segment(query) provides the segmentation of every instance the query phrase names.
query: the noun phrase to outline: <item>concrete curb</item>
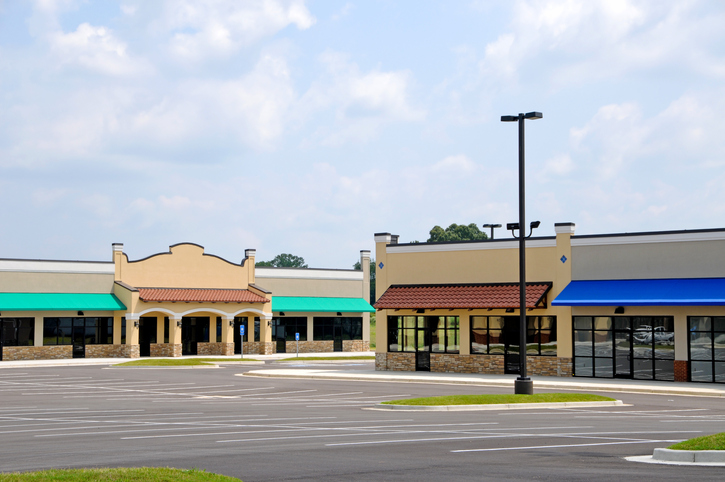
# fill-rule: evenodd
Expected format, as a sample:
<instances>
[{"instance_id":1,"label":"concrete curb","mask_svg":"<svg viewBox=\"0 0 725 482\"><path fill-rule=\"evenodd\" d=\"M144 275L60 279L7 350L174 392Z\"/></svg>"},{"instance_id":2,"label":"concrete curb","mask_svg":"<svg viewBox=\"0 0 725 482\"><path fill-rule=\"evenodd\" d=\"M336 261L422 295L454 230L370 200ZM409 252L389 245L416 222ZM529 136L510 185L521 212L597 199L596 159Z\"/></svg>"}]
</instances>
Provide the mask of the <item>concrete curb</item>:
<instances>
[{"instance_id":1,"label":"concrete curb","mask_svg":"<svg viewBox=\"0 0 725 482\"><path fill-rule=\"evenodd\" d=\"M453 405L429 406L379 404L375 405L373 409L380 410L417 411L473 411L517 409L539 409L556 408L579 407L594 407L617 406L625 406L621 400L613 401L575 402L530 403L502 404L468 405Z\"/></svg>"},{"instance_id":2,"label":"concrete curb","mask_svg":"<svg viewBox=\"0 0 725 482\"><path fill-rule=\"evenodd\" d=\"M699 463L718 463L725 464L725 450L674 450L663 448L655 448L652 456L653 460L672 462Z\"/></svg>"},{"instance_id":3,"label":"concrete curb","mask_svg":"<svg viewBox=\"0 0 725 482\"><path fill-rule=\"evenodd\" d=\"M247 376L273 378L287 378L376 382L412 383L502 387L513 387L514 383L513 377L509 380L463 379L455 377L408 377L401 375L386 376L382 374L366 375L339 373L304 373L304 370L299 370L300 373L293 373L289 370L282 373L283 369L268 369L248 372L236 376ZM548 389L558 389L572 391L634 393L645 393L652 394L725 398L725 392L699 387L659 387L636 385L599 383L593 384L580 379L568 382L535 379L534 383L536 387Z\"/></svg>"}]
</instances>

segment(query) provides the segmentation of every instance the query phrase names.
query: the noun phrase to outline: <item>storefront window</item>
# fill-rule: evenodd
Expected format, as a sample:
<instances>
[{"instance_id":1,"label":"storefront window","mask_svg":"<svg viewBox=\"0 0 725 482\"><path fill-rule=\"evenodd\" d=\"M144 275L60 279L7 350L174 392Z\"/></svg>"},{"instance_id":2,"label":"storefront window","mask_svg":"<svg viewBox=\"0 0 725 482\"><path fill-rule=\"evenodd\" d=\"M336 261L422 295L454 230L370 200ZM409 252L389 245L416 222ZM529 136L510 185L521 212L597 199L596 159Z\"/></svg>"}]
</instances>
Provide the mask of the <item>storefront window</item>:
<instances>
[{"instance_id":1,"label":"storefront window","mask_svg":"<svg viewBox=\"0 0 725 482\"><path fill-rule=\"evenodd\" d=\"M688 317L688 324L689 336L688 340L689 366L689 380L697 382L725 383L725 317Z\"/></svg>"},{"instance_id":2,"label":"storefront window","mask_svg":"<svg viewBox=\"0 0 725 482\"><path fill-rule=\"evenodd\" d=\"M35 322L34 318L0 318L1 339L4 346L34 346L34 330Z\"/></svg>"},{"instance_id":3,"label":"storefront window","mask_svg":"<svg viewBox=\"0 0 725 482\"><path fill-rule=\"evenodd\" d=\"M574 375L583 377L624 378L666 380L674 380L674 317L655 317L647 316L641 317L575 316L573 320L574 358Z\"/></svg>"},{"instance_id":4,"label":"storefront window","mask_svg":"<svg viewBox=\"0 0 725 482\"><path fill-rule=\"evenodd\" d=\"M519 353L520 334L520 318L515 316L504 317L496 316L471 316L471 354L485 354L502 355L512 353ZM527 316L527 340L526 353L530 356L557 356L556 326L556 317L546 316Z\"/></svg>"},{"instance_id":5,"label":"storefront window","mask_svg":"<svg viewBox=\"0 0 725 482\"><path fill-rule=\"evenodd\" d=\"M388 352L419 352L446 353L459 353L460 347L460 336L459 317L455 316L442 317L434 316L388 316Z\"/></svg>"}]
</instances>

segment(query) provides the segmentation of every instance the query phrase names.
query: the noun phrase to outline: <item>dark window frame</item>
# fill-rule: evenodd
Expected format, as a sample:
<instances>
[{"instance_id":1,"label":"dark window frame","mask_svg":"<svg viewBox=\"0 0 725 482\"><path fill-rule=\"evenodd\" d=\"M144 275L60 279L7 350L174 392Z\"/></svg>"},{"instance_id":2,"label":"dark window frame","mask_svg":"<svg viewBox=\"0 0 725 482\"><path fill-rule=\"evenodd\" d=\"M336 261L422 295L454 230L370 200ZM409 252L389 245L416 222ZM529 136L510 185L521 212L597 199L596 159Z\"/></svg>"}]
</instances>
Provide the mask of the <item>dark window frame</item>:
<instances>
[{"instance_id":1,"label":"dark window frame","mask_svg":"<svg viewBox=\"0 0 725 482\"><path fill-rule=\"evenodd\" d=\"M0 327L3 331L2 336L2 340L3 346L34 346L35 322L35 317L4 317L0 319ZM21 338L23 342L21 344Z\"/></svg>"},{"instance_id":2,"label":"dark window frame","mask_svg":"<svg viewBox=\"0 0 725 482\"><path fill-rule=\"evenodd\" d=\"M725 317L721 316L687 316L687 325L688 335L687 339L688 357L688 381L699 383L725 383L725 375L722 381L718 381L716 366L725 366L725 359L717 359L715 349L716 339L719 337L725 337ZM709 358L703 358L693 359L692 354L692 344L693 338L692 334L697 334L702 333L710 335L710 341ZM711 374L710 380L699 379L699 377L693 380L693 363L704 364L709 362ZM693 323L694 319L704 319L709 319L710 326L709 330L697 330L693 329ZM718 323L722 325L720 329L716 329Z\"/></svg>"},{"instance_id":3,"label":"dark window frame","mask_svg":"<svg viewBox=\"0 0 725 482\"><path fill-rule=\"evenodd\" d=\"M460 316L436 316L400 315L394 316L390 315L387 320L387 331L388 335L387 352L392 353L415 353L421 351L427 351L438 354L460 354ZM434 351L434 332L443 331L444 338L442 345L438 337L438 349ZM449 344L449 335L453 331L456 344ZM402 340L413 341L412 345L402 342ZM397 345L397 350L392 350L391 345ZM443 328L439 326L443 318ZM412 346L414 350L405 349ZM420 350L421 346L429 348ZM391 343L394 339L398 343ZM426 346L426 341L431 342ZM419 339L422 335L423 340Z\"/></svg>"},{"instance_id":4,"label":"dark window frame","mask_svg":"<svg viewBox=\"0 0 725 482\"><path fill-rule=\"evenodd\" d=\"M520 350L519 344L513 345L505 342L507 335L506 323L513 323L516 327L515 331L519 331L520 318L516 316L499 316L473 315L469 317L470 355L484 355L501 356L518 354L519 350L509 352L509 346L517 346ZM557 317L552 315L527 315L527 335L526 352L527 356L557 357L558 353ZM502 342L495 345L502 347L503 351L491 353L491 334L493 330L500 331L499 337ZM484 336L486 340L486 348L485 353L474 348L476 334ZM555 342L553 351L542 352L542 341L544 335L548 335L548 343ZM504 320L500 327L491 327L490 320L494 318ZM485 320L485 328L474 328L474 321ZM550 328L542 328L542 318L550 319ZM535 351L531 350L533 344L537 345ZM482 331L485 333L474 333L474 330ZM476 343L480 347L481 343Z\"/></svg>"}]
</instances>

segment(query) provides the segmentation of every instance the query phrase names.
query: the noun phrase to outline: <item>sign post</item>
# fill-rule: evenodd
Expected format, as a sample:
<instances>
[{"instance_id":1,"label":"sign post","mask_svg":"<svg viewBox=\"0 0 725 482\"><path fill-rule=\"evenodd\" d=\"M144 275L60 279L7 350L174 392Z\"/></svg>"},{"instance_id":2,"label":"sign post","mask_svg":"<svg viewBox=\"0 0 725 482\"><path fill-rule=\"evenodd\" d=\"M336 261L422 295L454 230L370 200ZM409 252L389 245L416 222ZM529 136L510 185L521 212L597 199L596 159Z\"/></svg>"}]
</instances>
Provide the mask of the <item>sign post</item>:
<instances>
[{"instance_id":1,"label":"sign post","mask_svg":"<svg viewBox=\"0 0 725 482\"><path fill-rule=\"evenodd\" d=\"M296 357L299 357L299 333L295 333L296 349Z\"/></svg>"},{"instance_id":2,"label":"sign post","mask_svg":"<svg viewBox=\"0 0 725 482\"><path fill-rule=\"evenodd\" d=\"M241 356L242 360L243 358L243 353L244 339L245 329L245 325L241 324L240 325L240 334Z\"/></svg>"}]
</instances>

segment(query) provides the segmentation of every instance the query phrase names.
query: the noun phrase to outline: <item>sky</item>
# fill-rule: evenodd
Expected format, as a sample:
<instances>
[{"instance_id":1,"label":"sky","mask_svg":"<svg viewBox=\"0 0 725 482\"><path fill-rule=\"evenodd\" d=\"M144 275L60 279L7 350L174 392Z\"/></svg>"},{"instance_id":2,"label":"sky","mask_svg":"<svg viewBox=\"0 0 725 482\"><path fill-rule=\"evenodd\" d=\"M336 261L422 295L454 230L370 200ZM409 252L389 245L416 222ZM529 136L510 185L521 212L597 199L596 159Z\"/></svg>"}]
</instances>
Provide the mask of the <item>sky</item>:
<instances>
[{"instance_id":1,"label":"sky","mask_svg":"<svg viewBox=\"0 0 725 482\"><path fill-rule=\"evenodd\" d=\"M526 122L526 220L541 220L536 236L553 236L555 222L575 222L577 235L725 227L725 2L689 0L428 1L410 0L160 0L154 1L0 0L0 258L111 260L111 244L120 241L131 259L143 258L181 242L200 243L208 252L239 263L248 247L257 249L257 260L269 260L281 252L302 256L311 267L351 268L363 248L374 252L374 232L400 234L400 242L425 241L433 225L505 223L518 221L518 132L515 123L501 123L500 116L539 110L544 119Z\"/></svg>"}]
</instances>

